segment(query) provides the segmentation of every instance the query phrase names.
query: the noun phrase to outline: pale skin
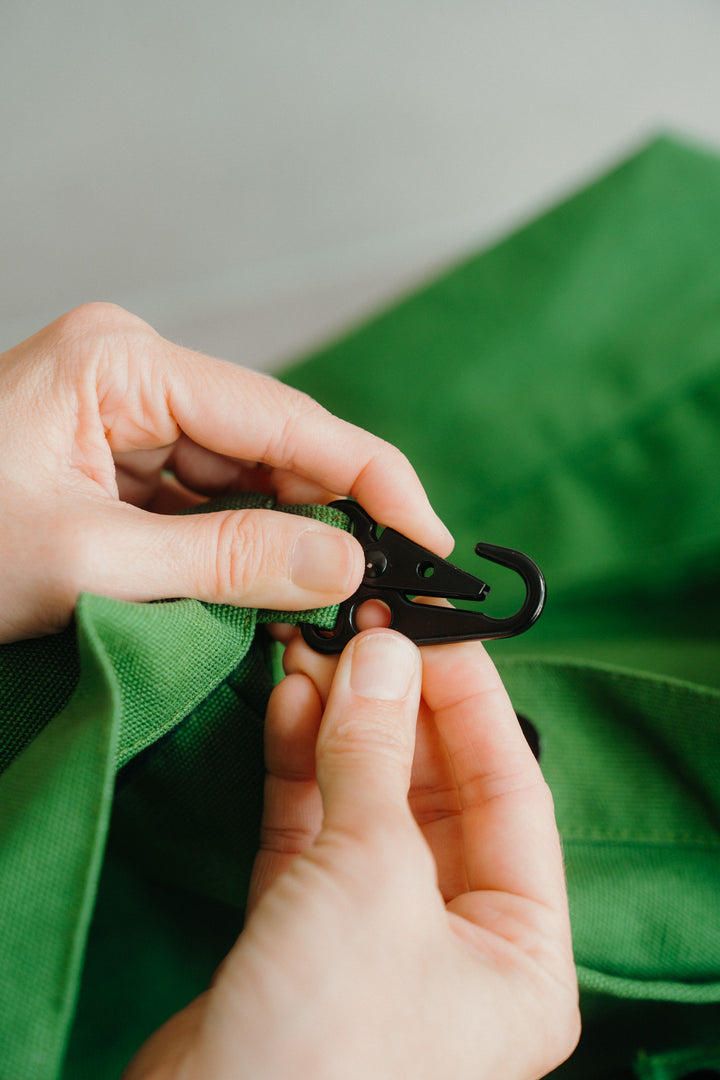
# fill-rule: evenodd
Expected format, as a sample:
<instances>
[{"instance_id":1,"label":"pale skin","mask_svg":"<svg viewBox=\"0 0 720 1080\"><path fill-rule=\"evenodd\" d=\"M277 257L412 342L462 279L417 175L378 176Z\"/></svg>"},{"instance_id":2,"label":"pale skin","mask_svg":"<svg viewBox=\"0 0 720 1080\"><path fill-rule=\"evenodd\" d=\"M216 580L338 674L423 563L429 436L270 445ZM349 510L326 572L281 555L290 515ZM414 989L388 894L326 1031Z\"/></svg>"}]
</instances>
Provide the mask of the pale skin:
<instances>
[{"instance_id":1,"label":"pale skin","mask_svg":"<svg viewBox=\"0 0 720 1080\"><path fill-rule=\"evenodd\" d=\"M284 653L287 676L272 693L266 724L266 793L263 825L245 927L207 992L158 1030L127 1068L125 1080L287 1080L433 1078L533 1080L558 1065L576 1045L579 1023L562 860L549 791L518 727L511 704L480 642L421 649L379 625L357 635L338 661L317 655L295 634ZM371 514L443 556L453 546L407 460L388 444L339 420L275 380L171 345L140 320L111 305L86 305L0 357L0 539L6 568L0 642L54 632L67 624L83 589L136 601L174 596L291 610L331 603L353 593L364 571L360 545L339 530L268 510L173 517L174 511L222 491L273 491L281 502L323 502L336 495L355 495Z\"/></svg>"},{"instance_id":2,"label":"pale skin","mask_svg":"<svg viewBox=\"0 0 720 1080\"><path fill-rule=\"evenodd\" d=\"M267 774L261 844L254 869L246 927L206 992L153 1036L132 1063L123 1080L238 1080L253 1077L281 1080L395 1080L406 1075L416 1080L528 1080L544 1076L573 1050L580 1030L561 852L549 793L496 671L480 642L418 649L389 629L365 630L350 643L337 666L294 636L284 658L288 675L272 694L266 725Z\"/></svg>"},{"instance_id":3,"label":"pale skin","mask_svg":"<svg viewBox=\"0 0 720 1080\"><path fill-rule=\"evenodd\" d=\"M257 510L174 517L175 511L218 493L249 490L273 492L281 503L324 502L336 495L353 495L375 516L443 555L452 549L452 538L432 510L414 470L400 452L387 443L329 414L311 399L272 378L187 350L162 339L147 323L111 304L88 304L66 315L0 357L0 542L5 570L0 618L0 643L56 631L68 624L80 591L91 591L134 601L181 596L292 611L330 604L352 594L363 576L361 546L348 534L313 520Z\"/></svg>"}]
</instances>

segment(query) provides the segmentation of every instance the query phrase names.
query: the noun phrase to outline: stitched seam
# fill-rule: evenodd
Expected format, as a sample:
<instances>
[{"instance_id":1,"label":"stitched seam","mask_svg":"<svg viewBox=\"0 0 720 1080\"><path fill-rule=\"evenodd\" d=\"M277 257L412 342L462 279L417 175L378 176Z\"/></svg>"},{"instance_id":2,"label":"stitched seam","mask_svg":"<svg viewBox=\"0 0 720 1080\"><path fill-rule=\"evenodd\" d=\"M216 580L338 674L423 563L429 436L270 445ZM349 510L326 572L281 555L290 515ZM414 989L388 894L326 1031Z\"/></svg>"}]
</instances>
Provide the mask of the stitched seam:
<instances>
[{"instance_id":1,"label":"stitched seam","mask_svg":"<svg viewBox=\"0 0 720 1080\"><path fill-rule=\"evenodd\" d=\"M570 674L579 671L604 674L608 680L618 684L636 681L650 683L654 686L691 691L696 695L720 702L720 690L706 685L668 676L626 668L598 661L578 660L571 658L545 658L533 657L503 658L500 666L504 671L522 667L545 671L549 669Z\"/></svg>"}]
</instances>

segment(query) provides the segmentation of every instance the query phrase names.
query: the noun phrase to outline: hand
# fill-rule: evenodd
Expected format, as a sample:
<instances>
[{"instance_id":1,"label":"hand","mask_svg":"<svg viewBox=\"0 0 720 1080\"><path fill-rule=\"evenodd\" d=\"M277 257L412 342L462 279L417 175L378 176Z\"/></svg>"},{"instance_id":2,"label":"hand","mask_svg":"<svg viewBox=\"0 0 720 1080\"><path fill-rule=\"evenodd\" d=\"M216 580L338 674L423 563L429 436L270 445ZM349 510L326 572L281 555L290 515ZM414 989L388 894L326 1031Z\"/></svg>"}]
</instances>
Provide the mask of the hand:
<instances>
[{"instance_id":1,"label":"hand","mask_svg":"<svg viewBox=\"0 0 720 1080\"><path fill-rule=\"evenodd\" d=\"M427 647L421 656L411 643L390 631L373 629L358 636L346 648L333 679L333 663L295 639L286 653L290 674L273 692L267 718L267 780L261 850L254 869L250 914L244 932L218 972L210 990L156 1033L129 1068L124 1080L288 1080L395 1080L406 1075L418 1080L530 1080L545 1075L573 1050L580 1027L561 855L549 791L521 733L511 705L490 660L479 643Z\"/></svg>"},{"instance_id":2,"label":"hand","mask_svg":"<svg viewBox=\"0 0 720 1080\"><path fill-rule=\"evenodd\" d=\"M327 413L317 403L270 377L197 354L166 341L141 320L110 304L90 304L75 310L0 357L0 542L4 572L0 642L57 631L69 621L80 591L92 591L135 601L179 596L274 609L295 610L331 604L351 595L363 577L361 545L344 532L308 519L257 510L173 517L176 510L225 491L272 491L280 502L328 501L335 493L355 495L379 521L389 523L440 554L449 554L453 540L431 510L416 475L400 451Z\"/></svg>"}]
</instances>

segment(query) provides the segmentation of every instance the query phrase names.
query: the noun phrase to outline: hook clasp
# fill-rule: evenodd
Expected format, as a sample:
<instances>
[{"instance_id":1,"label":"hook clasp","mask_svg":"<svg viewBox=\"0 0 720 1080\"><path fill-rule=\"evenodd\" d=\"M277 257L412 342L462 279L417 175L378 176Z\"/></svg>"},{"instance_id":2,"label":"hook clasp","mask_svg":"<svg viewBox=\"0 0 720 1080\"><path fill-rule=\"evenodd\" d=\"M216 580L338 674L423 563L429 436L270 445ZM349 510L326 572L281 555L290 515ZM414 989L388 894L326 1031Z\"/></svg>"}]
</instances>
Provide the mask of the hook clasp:
<instances>
[{"instance_id":1,"label":"hook clasp","mask_svg":"<svg viewBox=\"0 0 720 1080\"><path fill-rule=\"evenodd\" d=\"M311 624L301 624L304 640L319 653L339 653L359 630L355 616L360 607L370 599L379 599L389 608L391 615L390 628L402 633L420 646L479 639L485 640L505 638L523 633L533 625L543 610L546 597L545 579L536 563L522 552L483 542L476 543L475 552L479 557L516 571L525 583L526 595L520 610L506 618L492 618L481 612L413 603L412 596L428 596L483 601L490 591L488 584L455 566L388 527L378 536L378 525L358 503L348 500L339 500L331 504L350 518L354 535L363 546L366 558L366 572L358 591L340 605L335 629L326 632Z\"/></svg>"}]
</instances>

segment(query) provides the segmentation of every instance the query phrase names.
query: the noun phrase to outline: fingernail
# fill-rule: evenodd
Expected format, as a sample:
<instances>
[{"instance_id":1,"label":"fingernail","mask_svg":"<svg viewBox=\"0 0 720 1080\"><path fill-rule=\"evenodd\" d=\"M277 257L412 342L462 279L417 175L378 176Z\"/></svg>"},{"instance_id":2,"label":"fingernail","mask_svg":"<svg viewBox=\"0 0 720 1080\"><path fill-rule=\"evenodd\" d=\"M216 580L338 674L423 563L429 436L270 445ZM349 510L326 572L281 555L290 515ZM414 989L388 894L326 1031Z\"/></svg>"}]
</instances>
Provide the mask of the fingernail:
<instances>
[{"instance_id":1,"label":"fingernail","mask_svg":"<svg viewBox=\"0 0 720 1080\"><path fill-rule=\"evenodd\" d=\"M350 678L350 684L353 691L360 696L384 701L400 701L407 695L417 663L417 651L410 641L398 634L378 633L359 638L354 642Z\"/></svg>"},{"instance_id":2,"label":"fingernail","mask_svg":"<svg viewBox=\"0 0 720 1080\"><path fill-rule=\"evenodd\" d=\"M343 592L348 586L355 561L353 547L354 541L347 535L336 530L336 535L306 529L296 540L292 555L291 566L291 579L294 584L306 590L333 593Z\"/></svg>"}]
</instances>

